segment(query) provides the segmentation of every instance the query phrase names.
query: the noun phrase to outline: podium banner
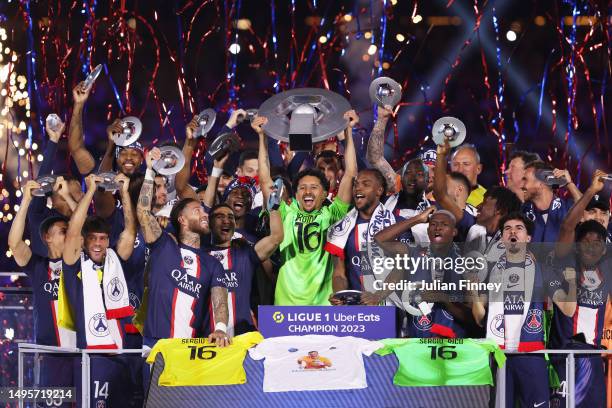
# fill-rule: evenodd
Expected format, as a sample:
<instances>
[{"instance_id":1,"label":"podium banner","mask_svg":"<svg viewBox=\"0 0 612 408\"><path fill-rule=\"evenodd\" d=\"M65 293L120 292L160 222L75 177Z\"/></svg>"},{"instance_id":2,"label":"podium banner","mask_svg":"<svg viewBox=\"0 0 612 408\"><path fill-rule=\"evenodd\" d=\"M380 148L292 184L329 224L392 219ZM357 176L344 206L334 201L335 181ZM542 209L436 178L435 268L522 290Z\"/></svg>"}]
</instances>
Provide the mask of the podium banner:
<instances>
[{"instance_id":1,"label":"podium banner","mask_svg":"<svg viewBox=\"0 0 612 408\"><path fill-rule=\"evenodd\" d=\"M351 336L368 339L378 339L396 337L395 307L389 306L259 306L258 323L259 330L265 338L272 337L315 334L320 335Z\"/></svg>"}]
</instances>

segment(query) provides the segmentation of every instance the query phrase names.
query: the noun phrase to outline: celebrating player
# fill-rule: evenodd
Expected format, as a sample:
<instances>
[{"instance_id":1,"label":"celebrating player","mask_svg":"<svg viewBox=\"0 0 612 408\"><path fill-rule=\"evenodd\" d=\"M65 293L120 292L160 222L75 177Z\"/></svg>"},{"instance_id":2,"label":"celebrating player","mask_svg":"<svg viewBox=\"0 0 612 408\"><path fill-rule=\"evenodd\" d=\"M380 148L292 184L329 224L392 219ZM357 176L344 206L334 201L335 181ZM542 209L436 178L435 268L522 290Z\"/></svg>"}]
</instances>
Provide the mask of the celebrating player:
<instances>
[{"instance_id":1,"label":"celebrating player","mask_svg":"<svg viewBox=\"0 0 612 408\"><path fill-rule=\"evenodd\" d=\"M337 195L329 206L323 206L323 202L328 194L329 186L325 177L319 170L309 169L299 173L294 181L295 198L289 206L282 200L279 209L284 226L284 239L280 247L281 265L277 282L275 296L275 305L326 305L332 290L332 277L333 267L330 253L324 251L325 235L329 227L346 215L350 204L352 182L357 172L357 165L351 129L358 123L358 115L353 111L348 111L344 116L348 123L346 131L345 174L339 186ZM252 126L259 136L259 177L264 197L264 202L268 201L272 184L266 138L262 127L268 120L264 117L257 117L252 121Z\"/></svg>"}]
</instances>

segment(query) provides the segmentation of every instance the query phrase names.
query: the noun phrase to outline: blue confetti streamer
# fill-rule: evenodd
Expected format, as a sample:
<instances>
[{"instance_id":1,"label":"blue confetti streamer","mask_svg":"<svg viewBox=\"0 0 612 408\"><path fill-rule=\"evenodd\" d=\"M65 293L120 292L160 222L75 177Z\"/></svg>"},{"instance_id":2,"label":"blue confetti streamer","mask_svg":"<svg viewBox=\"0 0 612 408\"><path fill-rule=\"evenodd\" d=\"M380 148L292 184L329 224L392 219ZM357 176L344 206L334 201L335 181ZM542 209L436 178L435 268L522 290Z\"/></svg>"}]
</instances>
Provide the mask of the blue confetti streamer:
<instances>
[{"instance_id":1,"label":"blue confetti streamer","mask_svg":"<svg viewBox=\"0 0 612 408\"><path fill-rule=\"evenodd\" d=\"M503 71L501 54L499 32L499 26L495 6L495 2L493 2L492 13L492 19L495 33L496 41L496 59L498 70L498 101L499 105L497 121L502 124L503 117L504 90L503 81ZM500 133L502 148L502 153L505 153L505 144L506 138L504 130L503 125L502 125L500 130L501 134ZM496 123L495 119L493 122Z\"/></svg>"},{"instance_id":2,"label":"blue confetti streamer","mask_svg":"<svg viewBox=\"0 0 612 408\"><path fill-rule=\"evenodd\" d=\"M37 55L34 46L32 20L30 10L30 1L28 0L23 3L26 14L27 22L27 42L26 63L26 67L28 83L28 96L33 99L36 94L37 110L42 111L42 103L38 89L38 84L36 78L36 61ZM33 132L31 121L28 121L27 130L29 143L31 147ZM42 116L39 113L38 117L40 126L40 131L42 132L44 128ZM33 86L34 92L31 90ZM33 109L33 104L30 105Z\"/></svg>"},{"instance_id":3,"label":"blue confetti streamer","mask_svg":"<svg viewBox=\"0 0 612 408\"><path fill-rule=\"evenodd\" d=\"M280 86L280 75L277 62L278 58L278 50L276 30L276 19L275 0L271 0L271 10L272 32L272 38L274 57L274 62L275 82L273 86L276 94L279 92Z\"/></svg>"},{"instance_id":4,"label":"blue confetti streamer","mask_svg":"<svg viewBox=\"0 0 612 408\"><path fill-rule=\"evenodd\" d=\"M127 114L126 113L123 106L119 92L110 74L107 64L103 64L103 66L106 76L109 80L111 87L112 87L115 98L123 116Z\"/></svg>"},{"instance_id":5,"label":"blue confetti streamer","mask_svg":"<svg viewBox=\"0 0 612 408\"><path fill-rule=\"evenodd\" d=\"M385 11L387 6L387 0L382 0L383 4L383 7L381 15L381 22L380 22L382 30L381 35L381 39L379 51L379 57L378 76L381 76L382 72L382 69L384 53L386 35L387 25L387 16Z\"/></svg>"}]
</instances>

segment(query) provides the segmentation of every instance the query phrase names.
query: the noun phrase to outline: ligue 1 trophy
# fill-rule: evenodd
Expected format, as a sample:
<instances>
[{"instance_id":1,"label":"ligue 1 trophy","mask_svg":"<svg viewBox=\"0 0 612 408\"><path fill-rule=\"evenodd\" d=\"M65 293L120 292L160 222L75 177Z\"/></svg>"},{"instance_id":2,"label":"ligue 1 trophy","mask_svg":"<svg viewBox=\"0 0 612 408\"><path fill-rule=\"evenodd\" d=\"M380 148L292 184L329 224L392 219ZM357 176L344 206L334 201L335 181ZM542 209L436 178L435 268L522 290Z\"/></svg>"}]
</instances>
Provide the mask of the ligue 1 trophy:
<instances>
[{"instance_id":1,"label":"ligue 1 trophy","mask_svg":"<svg viewBox=\"0 0 612 408\"><path fill-rule=\"evenodd\" d=\"M449 144L451 148L459 146L466 139L466 127L462 121L454 117L442 117L435 121L432 130L433 141L438 145L441 145L445 143L445 139L449 139Z\"/></svg>"},{"instance_id":2,"label":"ligue 1 trophy","mask_svg":"<svg viewBox=\"0 0 612 408\"><path fill-rule=\"evenodd\" d=\"M102 178L102 182L98 182L97 187L98 191L103 192L114 192L120 189L120 184L114 180L118 173L112 172L102 172L97 174L98 176Z\"/></svg>"},{"instance_id":3,"label":"ligue 1 trophy","mask_svg":"<svg viewBox=\"0 0 612 408\"><path fill-rule=\"evenodd\" d=\"M298 88L276 94L264 102L259 108L258 115L266 117L268 121L263 128L266 135L280 141L289 142L289 148L294 151L312 151L313 143L322 142L346 129L348 122L343 116L351 107L349 102L342 96L331 91L317 88Z\"/></svg>"},{"instance_id":4,"label":"ligue 1 trophy","mask_svg":"<svg viewBox=\"0 0 612 408\"><path fill-rule=\"evenodd\" d=\"M369 91L370 98L372 102L382 107L387 105L394 107L398 104L402 96L402 90L400 84L388 77L378 77L370 84Z\"/></svg>"},{"instance_id":5,"label":"ligue 1 trophy","mask_svg":"<svg viewBox=\"0 0 612 408\"><path fill-rule=\"evenodd\" d=\"M122 147L128 146L138 140L142 132L142 123L137 117L129 116L121 119L122 133L113 133L112 138L115 144Z\"/></svg>"},{"instance_id":6,"label":"ligue 1 trophy","mask_svg":"<svg viewBox=\"0 0 612 408\"><path fill-rule=\"evenodd\" d=\"M216 160L220 160L224 156L229 153L232 153L238 151L240 147L240 141L237 134L233 132L227 132L218 136L210 145L208 149L209 154Z\"/></svg>"},{"instance_id":7,"label":"ligue 1 trophy","mask_svg":"<svg viewBox=\"0 0 612 408\"><path fill-rule=\"evenodd\" d=\"M209 108L204 110L198 114L197 119L198 127L196 128L195 135L196 138L205 137L214 125L216 118L216 113L213 109Z\"/></svg>"},{"instance_id":8,"label":"ligue 1 trophy","mask_svg":"<svg viewBox=\"0 0 612 408\"><path fill-rule=\"evenodd\" d=\"M57 178L53 175L40 176L36 181L40 186L40 187L32 190L32 195L38 197L47 197L51 196L56 179Z\"/></svg>"},{"instance_id":9,"label":"ligue 1 trophy","mask_svg":"<svg viewBox=\"0 0 612 408\"><path fill-rule=\"evenodd\" d=\"M552 170L540 169L535 171L535 177L544 183L549 186L556 188L562 187L568 184L568 180L563 176L559 177L555 177Z\"/></svg>"},{"instance_id":10,"label":"ligue 1 trophy","mask_svg":"<svg viewBox=\"0 0 612 408\"><path fill-rule=\"evenodd\" d=\"M155 161L153 165L153 169L159 174L166 175L173 175L179 172L183 167L185 163L185 158L181 150L174 146L163 146L159 148L161 153L160 159Z\"/></svg>"},{"instance_id":11,"label":"ligue 1 trophy","mask_svg":"<svg viewBox=\"0 0 612 408\"><path fill-rule=\"evenodd\" d=\"M256 117L258 113L258 109L247 109L246 111L246 115L240 114L237 118L237 123L241 123L246 120L250 122Z\"/></svg>"}]
</instances>

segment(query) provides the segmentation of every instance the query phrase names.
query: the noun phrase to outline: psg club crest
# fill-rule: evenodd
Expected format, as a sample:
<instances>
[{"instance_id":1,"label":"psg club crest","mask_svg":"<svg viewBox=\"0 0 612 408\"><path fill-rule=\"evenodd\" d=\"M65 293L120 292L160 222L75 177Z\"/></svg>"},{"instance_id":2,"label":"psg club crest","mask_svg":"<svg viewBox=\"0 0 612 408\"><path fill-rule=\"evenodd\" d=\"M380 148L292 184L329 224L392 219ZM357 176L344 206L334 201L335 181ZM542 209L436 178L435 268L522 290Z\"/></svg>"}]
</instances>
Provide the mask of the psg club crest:
<instances>
[{"instance_id":1,"label":"psg club crest","mask_svg":"<svg viewBox=\"0 0 612 408\"><path fill-rule=\"evenodd\" d=\"M108 327L108 323L106 317L104 313L97 313L92 316L89 321L88 328L93 335L97 337L103 337L109 334Z\"/></svg>"},{"instance_id":2,"label":"psg club crest","mask_svg":"<svg viewBox=\"0 0 612 408\"><path fill-rule=\"evenodd\" d=\"M185 256L183 259L185 264L188 265L192 265L194 261L192 257L188 256Z\"/></svg>"},{"instance_id":3,"label":"psg club crest","mask_svg":"<svg viewBox=\"0 0 612 408\"><path fill-rule=\"evenodd\" d=\"M124 292L123 284L120 282L119 278L116 277L111 280L107 286L107 293L111 299L111 300L116 301L120 300Z\"/></svg>"},{"instance_id":4,"label":"psg club crest","mask_svg":"<svg viewBox=\"0 0 612 408\"><path fill-rule=\"evenodd\" d=\"M512 273L509 277L509 279L510 283L514 284L518 283L518 282L520 278L518 274L514 273Z\"/></svg>"},{"instance_id":5,"label":"psg club crest","mask_svg":"<svg viewBox=\"0 0 612 408\"><path fill-rule=\"evenodd\" d=\"M433 322L430 315L422 315L420 316L413 316L413 323L418 330L425 331L429 330L432 326Z\"/></svg>"},{"instance_id":6,"label":"psg club crest","mask_svg":"<svg viewBox=\"0 0 612 408\"><path fill-rule=\"evenodd\" d=\"M501 314L497 314L492 320L490 326L491 331L495 336L504 338L504 316Z\"/></svg>"},{"instance_id":7,"label":"psg club crest","mask_svg":"<svg viewBox=\"0 0 612 408\"><path fill-rule=\"evenodd\" d=\"M529 333L535 334L542 331L543 327L542 325L543 319L542 311L538 310L530 309L527 314L524 326L525 330Z\"/></svg>"}]
</instances>

